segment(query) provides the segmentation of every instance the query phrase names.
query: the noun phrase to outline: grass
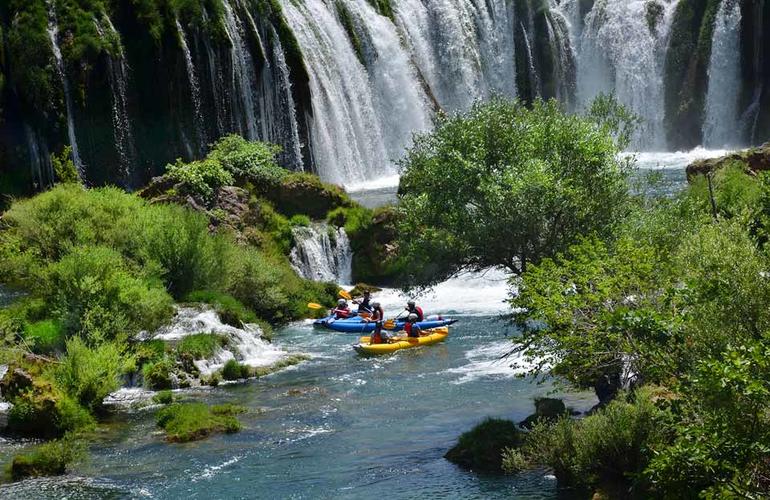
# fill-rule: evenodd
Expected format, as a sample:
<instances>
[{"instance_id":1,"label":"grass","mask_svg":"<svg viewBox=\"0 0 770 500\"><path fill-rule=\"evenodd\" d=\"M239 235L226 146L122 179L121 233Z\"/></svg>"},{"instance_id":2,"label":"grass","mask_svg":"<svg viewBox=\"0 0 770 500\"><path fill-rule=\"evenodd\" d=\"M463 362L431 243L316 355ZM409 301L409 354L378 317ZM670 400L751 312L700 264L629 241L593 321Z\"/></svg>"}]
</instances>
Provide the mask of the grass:
<instances>
[{"instance_id":1,"label":"grass","mask_svg":"<svg viewBox=\"0 0 770 500\"><path fill-rule=\"evenodd\" d=\"M152 399L154 403L166 405L173 403L174 398L172 390L164 390L155 394Z\"/></svg>"},{"instance_id":2,"label":"grass","mask_svg":"<svg viewBox=\"0 0 770 500\"><path fill-rule=\"evenodd\" d=\"M217 350L227 344L227 337L216 334L199 333L184 337L177 346L177 352L181 355L188 355L195 360L206 359L212 357Z\"/></svg>"},{"instance_id":3,"label":"grass","mask_svg":"<svg viewBox=\"0 0 770 500\"><path fill-rule=\"evenodd\" d=\"M220 405L211 407L202 403L176 403L162 409L156 415L157 425L165 430L167 442L188 442L203 439L215 433L235 433L241 429L241 425L234 415L245 412L244 408L233 405Z\"/></svg>"},{"instance_id":4,"label":"grass","mask_svg":"<svg viewBox=\"0 0 770 500\"><path fill-rule=\"evenodd\" d=\"M224 366L221 372L222 379L229 381L250 378L257 378L265 376L287 367L292 366L310 358L305 355L292 355L268 366L256 367L252 367L242 364L235 360L229 360Z\"/></svg>"},{"instance_id":5,"label":"grass","mask_svg":"<svg viewBox=\"0 0 770 500\"><path fill-rule=\"evenodd\" d=\"M84 446L71 439L65 438L40 445L30 452L16 455L8 467L8 472L13 480L19 480L31 477L58 475L64 474L69 464L85 455Z\"/></svg>"},{"instance_id":6,"label":"grass","mask_svg":"<svg viewBox=\"0 0 770 500\"><path fill-rule=\"evenodd\" d=\"M40 353L48 353L62 349L64 345L65 333L60 322L49 319L25 324L24 329L24 336L26 340L32 342L34 351Z\"/></svg>"},{"instance_id":7,"label":"grass","mask_svg":"<svg viewBox=\"0 0 770 500\"><path fill-rule=\"evenodd\" d=\"M219 292L207 290L200 290L189 293L185 299L190 302L198 302L210 304L217 312L222 322L231 326L239 327L246 323L253 323L257 321L257 316L239 301L233 297L227 294Z\"/></svg>"}]
</instances>

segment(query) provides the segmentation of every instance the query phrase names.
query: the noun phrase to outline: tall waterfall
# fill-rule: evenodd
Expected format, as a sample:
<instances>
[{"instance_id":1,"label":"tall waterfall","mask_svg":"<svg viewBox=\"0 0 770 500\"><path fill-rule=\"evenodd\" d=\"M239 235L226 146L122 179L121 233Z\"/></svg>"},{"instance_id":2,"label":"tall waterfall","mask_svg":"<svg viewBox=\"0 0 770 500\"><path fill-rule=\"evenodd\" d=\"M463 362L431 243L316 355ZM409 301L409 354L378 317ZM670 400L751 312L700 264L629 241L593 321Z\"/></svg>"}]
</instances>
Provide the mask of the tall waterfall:
<instances>
[{"instance_id":1,"label":"tall waterfall","mask_svg":"<svg viewBox=\"0 0 770 500\"><path fill-rule=\"evenodd\" d=\"M614 93L618 100L643 119L633 143L636 148L647 150L664 150L666 146L664 131L664 118L665 112L663 71L664 59L675 2L659 4L663 9L654 26L650 25L647 14L648 0L608 0L597 3L586 17L577 52L578 79L577 83L579 104L586 106L601 92Z\"/></svg>"},{"instance_id":2,"label":"tall waterfall","mask_svg":"<svg viewBox=\"0 0 770 500\"><path fill-rule=\"evenodd\" d=\"M231 89L238 98L235 102L240 112L239 115L243 122L239 127L241 134L253 141L258 138L256 127L257 123L255 111L255 99L253 93L254 83L254 65L251 55L246 46L242 33L242 27L235 15L229 1L222 2L225 13L224 17L225 29L231 45L231 65L232 69L231 82Z\"/></svg>"},{"instance_id":3,"label":"tall waterfall","mask_svg":"<svg viewBox=\"0 0 770 500\"><path fill-rule=\"evenodd\" d=\"M703 129L704 146L719 148L739 145L742 130L739 124L739 99L736 89L741 87L740 62L740 37L741 9L739 0L722 0L715 21L708 77L708 90L706 100L706 116Z\"/></svg>"},{"instance_id":4,"label":"tall waterfall","mask_svg":"<svg viewBox=\"0 0 770 500\"><path fill-rule=\"evenodd\" d=\"M84 179L83 165L81 160L75 131L74 114L74 108L71 96L69 84L63 59L58 40L59 31L58 22L53 1L49 0L47 4L48 10L48 33L52 48L55 63L56 71L61 80L65 101L68 137L71 148L72 159L78 171L80 178Z\"/></svg>"},{"instance_id":5,"label":"tall waterfall","mask_svg":"<svg viewBox=\"0 0 770 500\"><path fill-rule=\"evenodd\" d=\"M295 245L291 252L292 265L299 274L307 279L318 281L327 281L345 284L350 284L352 280L352 252L349 240L344 228L337 228L323 224L315 224L308 227L295 227L293 231L295 241Z\"/></svg>"},{"instance_id":6,"label":"tall waterfall","mask_svg":"<svg viewBox=\"0 0 770 500\"><path fill-rule=\"evenodd\" d=\"M27 123L23 127L27 149L29 156L30 168L33 174L33 180L37 185L39 190L54 183L54 174L49 155L46 145Z\"/></svg>"},{"instance_id":7,"label":"tall waterfall","mask_svg":"<svg viewBox=\"0 0 770 500\"><path fill-rule=\"evenodd\" d=\"M207 140L203 125L203 118L201 96L200 85L185 33L177 17L175 23L181 48L183 52L190 90L193 108L196 133L199 147L203 148Z\"/></svg>"},{"instance_id":8,"label":"tall waterfall","mask_svg":"<svg viewBox=\"0 0 770 500\"><path fill-rule=\"evenodd\" d=\"M108 70L108 75L112 96L112 110L113 132L122 174L126 179L130 177L135 158L135 151L130 119L128 113L128 99L127 94L128 68L119 34L108 16L104 14L103 19L115 40L118 40L118 55L109 54L106 59ZM99 34L103 39L107 36L99 20L94 19L94 23Z\"/></svg>"}]
</instances>

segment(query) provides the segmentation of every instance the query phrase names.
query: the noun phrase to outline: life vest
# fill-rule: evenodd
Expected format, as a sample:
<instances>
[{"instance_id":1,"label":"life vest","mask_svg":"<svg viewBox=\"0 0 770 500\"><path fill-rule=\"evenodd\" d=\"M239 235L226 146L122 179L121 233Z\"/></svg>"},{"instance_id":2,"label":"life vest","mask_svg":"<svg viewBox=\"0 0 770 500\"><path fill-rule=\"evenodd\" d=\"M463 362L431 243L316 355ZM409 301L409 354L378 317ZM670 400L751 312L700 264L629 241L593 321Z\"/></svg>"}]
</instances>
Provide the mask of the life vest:
<instances>
[{"instance_id":1,"label":"life vest","mask_svg":"<svg viewBox=\"0 0 770 500\"><path fill-rule=\"evenodd\" d=\"M408 337L419 337L420 335L421 329L415 324L414 324L407 322L404 327L404 329L406 332Z\"/></svg>"},{"instance_id":2,"label":"life vest","mask_svg":"<svg viewBox=\"0 0 770 500\"><path fill-rule=\"evenodd\" d=\"M349 309L345 309L335 308L332 312L333 315L338 319L344 318L348 318L350 314L350 310Z\"/></svg>"},{"instance_id":3,"label":"life vest","mask_svg":"<svg viewBox=\"0 0 770 500\"><path fill-rule=\"evenodd\" d=\"M418 322L420 322L424 321L424 313L422 308L418 306L415 306L415 308L412 312L412 310L408 311L411 313L416 313L418 316Z\"/></svg>"}]
</instances>

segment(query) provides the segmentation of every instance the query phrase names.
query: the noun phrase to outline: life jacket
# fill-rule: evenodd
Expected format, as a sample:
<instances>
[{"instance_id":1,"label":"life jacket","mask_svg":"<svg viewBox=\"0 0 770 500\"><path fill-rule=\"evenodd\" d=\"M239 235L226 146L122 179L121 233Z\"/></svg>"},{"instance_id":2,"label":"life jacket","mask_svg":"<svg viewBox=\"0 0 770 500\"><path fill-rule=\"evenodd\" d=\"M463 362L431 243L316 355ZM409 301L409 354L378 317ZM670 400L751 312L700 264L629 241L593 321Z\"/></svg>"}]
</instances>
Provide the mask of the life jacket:
<instances>
[{"instance_id":1,"label":"life jacket","mask_svg":"<svg viewBox=\"0 0 770 500\"><path fill-rule=\"evenodd\" d=\"M421 329L415 324L407 322L404 327L404 329L406 332L408 337L419 337L420 335Z\"/></svg>"},{"instance_id":2,"label":"life jacket","mask_svg":"<svg viewBox=\"0 0 770 500\"><path fill-rule=\"evenodd\" d=\"M412 312L412 310L408 311L411 313L416 313L418 316L418 322L420 322L424 321L424 313L422 308L418 306L415 306L415 308Z\"/></svg>"},{"instance_id":3,"label":"life jacket","mask_svg":"<svg viewBox=\"0 0 770 500\"><path fill-rule=\"evenodd\" d=\"M370 319L373 321L382 321L384 318L384 311L382 307L372 309L372 314L371 312Z\"/></svg>"},{"instance_id":4,"label":"life jacket","mask_svg":"<svg viewBox=\"0 0 770 500\"><path fill-rule=\"evenodd\" d=\"M332 312L332 313L337 319L348 318L350 315L350 311L349 309L345 309L335 308Z\"/></svg>"},{"instance_id":5,"label":"life jacket","mask_svg":"<svg viewBox=\"0 0 770 500\"><path fill-rule=\"evenodd\" d=\"M383 343L383 339L381 333L381 331L376 331L371 335L370 340L370 344L379 344Z\"/></svg>"}]
</instances>

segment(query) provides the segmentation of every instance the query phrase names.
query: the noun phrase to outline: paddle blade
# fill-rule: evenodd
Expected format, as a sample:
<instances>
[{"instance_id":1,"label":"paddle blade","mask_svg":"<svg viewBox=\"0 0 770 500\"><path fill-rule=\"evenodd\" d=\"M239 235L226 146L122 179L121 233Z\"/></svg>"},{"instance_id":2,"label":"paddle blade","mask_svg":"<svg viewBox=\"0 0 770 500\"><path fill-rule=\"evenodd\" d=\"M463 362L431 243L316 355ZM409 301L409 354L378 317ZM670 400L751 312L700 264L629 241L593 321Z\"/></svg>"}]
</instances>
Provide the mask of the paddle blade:
<instances>
[{"instance_id":1,"label":"paddle blade","mask_svg":"<svg viewBox=\"0 0 770 500\"><path fill-rule=\"evenodd\" d=\"M352 300L352 296L348 292L344 290L340 290L338 293L339 297L344 299L347 300Z\"/></svg>"},{"instance_id":2,"label":"paddle blade","mask_svg":"<svg viewBox=\"0 0 770 500\"><path fill-rule=\"evenodd\" d=\"M383 327L386 329L392 329L396 327L396 321L391 319L390 320L386 320L383 324Z\"/></svg>"},{"instance_id":3,"label":"paddle blade","mask_svg":"<svg viewBox=\"0 0 770 500\"><path fill-rule=\"evenodd\" d=\"M311 309L318 310L323 309L323 306L317 303L312 303L312 302L307 304L307 307Z\"/></svg>"}]
</instances>

